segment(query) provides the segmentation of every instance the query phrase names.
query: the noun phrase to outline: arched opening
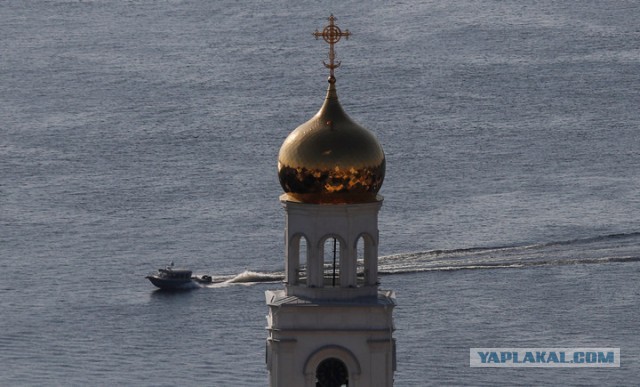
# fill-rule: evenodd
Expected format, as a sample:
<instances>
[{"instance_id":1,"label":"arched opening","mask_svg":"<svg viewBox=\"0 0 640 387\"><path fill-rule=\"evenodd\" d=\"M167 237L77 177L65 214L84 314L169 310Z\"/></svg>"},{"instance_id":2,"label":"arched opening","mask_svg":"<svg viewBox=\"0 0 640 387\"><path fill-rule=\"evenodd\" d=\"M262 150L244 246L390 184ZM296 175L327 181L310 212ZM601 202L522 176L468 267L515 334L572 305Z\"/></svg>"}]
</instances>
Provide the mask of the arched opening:
<instances>
[{"instance_id":1,"label":"arched opening","mask_svg":"<svg viewBox=\"0 0 640 387\"><path fill-rule=\"evenodd\" d=\"M302 234L298 234L291 238L288 244L288 254L286 262L286 282L290 285L296 286L297 285L307 285L307 267L308 245L306 237Z\"/></svg>"},{"instance_id":2,"label":"arched opening","mask_svg":"<svg viewBox=\"0 0 640 387\"><path fill-rule=\"evenodd\" d=\"M304 373L306 378L310 385L315 382L314 386L348 386L351 379L352 384L356 384L352 381L358 380L361 375L361 367L356 357L346 348L334 345L330 345L319 349L308 358L304 366ZM346 370L346 380L338 381L344 384L319 384L318 371L321 370L329 371L339 369ZM321 364L330 359L335 359L343 365L341 367L339 363L333 362L328 362L321 366Z\"/></svg>"},{"instance_id":3,"label":"arched opening","mask_svg":"<svg viewBox=\"0 0 640 387\"><path fill-rule=\"evenodd\" d=\"M299 241L298 251L299 251L298 255L299 259L298 270L298 282L300 285L307 286L307 261L308 247L307 240L303 235Z\"/></svg>"},{"instance_id":4,"label":"arched opening","mask_svg":"<svg viewBox=\"0 0 640 387\"><path fill-rule=\"evenodd\" d=\"M349 385L349 373L346 365L341 360L333 357L324 360L319 364L316 370L316 387L341 387Z\"/></svg>"},{"instance_id":5,"label":"arched opening","mask_svg":"<svg viewBox=\"0 0 640 387\"><path fill-rule=\"evenodd\" d=\"M357 282L358 286L376 286L378 283L377 264L378 266L377 248L376 243L372 236L367 233L363 233L358 237L356 244L357 270Z\"/></svg>"},{"instance_id":6,"label":"arched opening","mask_svg":"<svg viewBox=\"0 0 640 387\"><path fill-rule=\"evenodd\" d=\"M341 246L340 240L335 237L328 237L323 244L323 270L324 286L333 287L340 286L340 268Z\"/></svg>"},{"instance_id":7,"label":"arched opening","mask_svg":"<svg viewBox=\"0 0 640 387\"><path fill-rule=\"evenodd\" d=\"M356 246L356 282L358 287L365 285L365 241L363 237L359 237L357 241Z\"/></svg>"}]
</instances>

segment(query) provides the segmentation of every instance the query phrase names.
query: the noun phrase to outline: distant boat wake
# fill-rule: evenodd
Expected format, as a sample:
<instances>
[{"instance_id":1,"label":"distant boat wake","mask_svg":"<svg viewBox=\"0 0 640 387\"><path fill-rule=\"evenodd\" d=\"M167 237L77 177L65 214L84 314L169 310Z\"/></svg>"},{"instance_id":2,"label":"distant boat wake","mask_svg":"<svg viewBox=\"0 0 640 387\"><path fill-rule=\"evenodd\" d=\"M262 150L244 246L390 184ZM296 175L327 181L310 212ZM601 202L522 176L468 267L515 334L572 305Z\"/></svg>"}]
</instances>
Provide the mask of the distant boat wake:
<instances>
[{"instance_id":1,"label":"distant boat wake","mask_svg":"<svg viewBox=\"0 0 640 387\"><path fill-rule=\"evenodd\" d=\"M379 274L388 275L438 271L478 270L483 269L513 269L543 266L620 263L633 263L640 262L640 232L607 235L562 241L508 246L479 247L445 250L434 250L419 252L397 254L379 257ZM213 283L201 286L216 288L237 285L248 285L258 283L279 282L284 279L284 271L266 272L246 271L236 275L215 277Z\"/></svg>"},{"instance_id":2,"label":"distant boat wake","mask_svg":"<svg viewBox=\"0 0 640 387\"><path fill-rule=\"evenodd\" d=\"M463 249L439 250L391 255L380 258L380 274L397 274L434 271L472 270L482 269L519 268L541 266L556 266L582 264L601 264L619 262L640 262L640 232L635 233L615 234L587 238L531 244L504 246L467 248Z\"/></svg>"}]
</instances>

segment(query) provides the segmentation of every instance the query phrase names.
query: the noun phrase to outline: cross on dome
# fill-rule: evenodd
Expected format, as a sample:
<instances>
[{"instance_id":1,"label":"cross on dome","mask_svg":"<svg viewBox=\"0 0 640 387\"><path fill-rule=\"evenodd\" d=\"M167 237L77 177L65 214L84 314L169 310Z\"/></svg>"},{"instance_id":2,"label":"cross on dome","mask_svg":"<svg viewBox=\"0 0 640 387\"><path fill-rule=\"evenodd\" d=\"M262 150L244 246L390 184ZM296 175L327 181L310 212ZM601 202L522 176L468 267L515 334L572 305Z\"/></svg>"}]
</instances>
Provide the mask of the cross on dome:
<instances>
[{"instance_id":1,"label":"cross on dome","mask_svg":"<svg viewBox=\"0 0 640 387\"><path fill-rule=\"evenodd\" d=\"M347 39L351 36L351 32L348 29L343 32L339 27L334 24L336 19L332 13L328 19L329 23L321 32L317 30L312 34L316 37L316 41L320 37L329 44L329 63L323 62L324 66L330 69L330 74L329 81L335 83L334 70L340 66L341 62L335 62L335 55L334 46L343 36Z\"/></svg>"}]
</instances>

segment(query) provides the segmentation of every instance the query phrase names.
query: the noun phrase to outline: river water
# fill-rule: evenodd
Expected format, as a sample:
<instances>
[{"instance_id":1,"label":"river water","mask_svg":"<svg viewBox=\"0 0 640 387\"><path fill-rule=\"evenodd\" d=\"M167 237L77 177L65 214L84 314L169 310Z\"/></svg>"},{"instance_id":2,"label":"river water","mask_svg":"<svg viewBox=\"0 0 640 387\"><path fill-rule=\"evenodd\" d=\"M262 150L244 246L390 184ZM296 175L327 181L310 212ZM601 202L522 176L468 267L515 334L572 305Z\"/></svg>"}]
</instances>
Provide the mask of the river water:
<instances>
[{"instance_id":1,"label":"river water","mask_svg":"<svg viewBox=\"0 0 640 387\"><path fill-rule=\"evenodd\" d=\"M0 385L266 385L264 290L280 288L284 263L284 213L278 200L277 153L286 135L318 111L326 89L326 45L311 35L332 12L354 35L336 45L338 90L343 107L354 120L376 133L387 155L387 175L381 193L386 198L380 217L382 288L395 290L398 304L395 313L398 364L395 385L630 385L640 376L640 281L640 110L640 7L635 1L375 1L359 5L340 2L296 1L101 0L65 1L9 0L0 3L0 285ZM470 347L620 347L622 366L617 369L497 369L468 367ZM201 274L212 274L218 283L188 292L158 293L143 277L172 260Z\"/></svg>"}]
</instances>

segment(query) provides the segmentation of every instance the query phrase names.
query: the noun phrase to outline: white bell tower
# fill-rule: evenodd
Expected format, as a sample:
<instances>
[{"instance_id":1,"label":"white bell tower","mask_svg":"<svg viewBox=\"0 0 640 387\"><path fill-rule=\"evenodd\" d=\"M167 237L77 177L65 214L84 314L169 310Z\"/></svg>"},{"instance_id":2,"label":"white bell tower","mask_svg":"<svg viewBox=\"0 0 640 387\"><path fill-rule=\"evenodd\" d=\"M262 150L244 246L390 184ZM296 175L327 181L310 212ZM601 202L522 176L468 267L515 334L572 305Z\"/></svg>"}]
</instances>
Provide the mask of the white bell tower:
<instances>
[{"instance_id":1,"label":"white bell tower","mask_svg":"<svg viewBox=\"0 0 640 387\"><path fill-rule=\"evenodd\" d=\"M330 46L329 64L325 64L331 71L327 96L321 109L312 119L301 125L288 136L281 148L278 162L279 178L285 193L280 198L286 215L285 240L285 289L266 291L266 302L268 306L266 360L271 386L331 387L336 386L392 386L395 367L395 342L392 335L394 330L392 313L395 303L394 292L378 290L378 215L383 199L377 193L384 179L385 159L382 147L371 132L352 121L343 110L338 101L333 70L340 65L335 63L333 46L342 37L350 37L349 31L341 31L334 23L333 14L329 19L330 24L321 32L316 31L315 36L323 38Z\"/></svg>"}]
</instances>

